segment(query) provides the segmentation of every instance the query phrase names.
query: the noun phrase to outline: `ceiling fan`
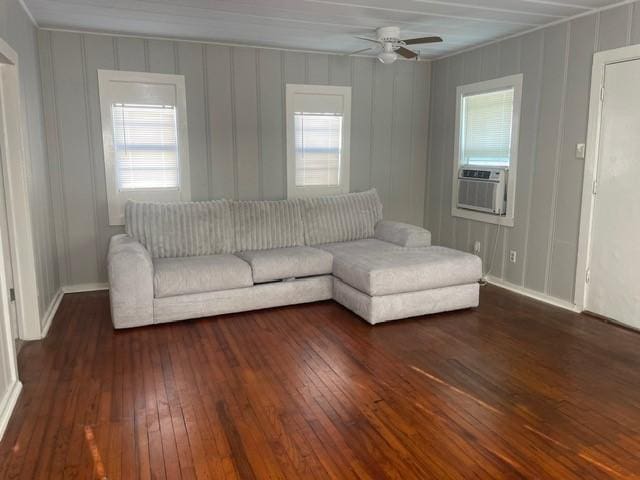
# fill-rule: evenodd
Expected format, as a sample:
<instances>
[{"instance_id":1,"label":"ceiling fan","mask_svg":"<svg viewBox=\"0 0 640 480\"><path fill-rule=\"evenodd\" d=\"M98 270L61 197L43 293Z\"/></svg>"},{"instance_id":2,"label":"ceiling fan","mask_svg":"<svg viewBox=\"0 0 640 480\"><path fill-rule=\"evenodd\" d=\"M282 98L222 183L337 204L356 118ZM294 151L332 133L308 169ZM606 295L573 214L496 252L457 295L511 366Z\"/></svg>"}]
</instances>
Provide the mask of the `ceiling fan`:
<instances>
[{"instance_id":1,"label":"ceiling fan","mask_svg":"<svg viewBox=\"0 0 640 480\"><path fill-rule=\"evenodd\" d=\"M378 46L365 49L350 53L350 55L366 52L370 50L380 50L377 57L383 64L390 64L396 61L399 55L409 59L417 58L420 55L406 46L433 43L438 43L443 41L442 37L434 36L408 39L404 40L400 40L400 29L397 27L381 27L376 30L376 39L365 37L354 37L356 38L378 44Z\"/></svg>"}]
</instances>

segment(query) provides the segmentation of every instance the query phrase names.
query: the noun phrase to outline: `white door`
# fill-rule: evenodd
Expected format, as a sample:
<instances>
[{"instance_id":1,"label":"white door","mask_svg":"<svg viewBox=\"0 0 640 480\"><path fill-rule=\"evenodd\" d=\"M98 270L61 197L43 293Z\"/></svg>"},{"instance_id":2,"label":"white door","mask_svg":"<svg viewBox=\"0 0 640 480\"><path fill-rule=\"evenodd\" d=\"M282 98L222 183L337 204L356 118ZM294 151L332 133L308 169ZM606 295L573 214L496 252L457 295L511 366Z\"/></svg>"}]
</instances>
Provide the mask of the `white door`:
<instances>
[{"instance_id":1,"label":"white door","mask_svg":"<svg viewBox=\"0 0 640 480\"><path fill-rule=\"evenodd\" d=\"M640 329L640 59L606 65L604 84L604 102L602 108L599 152L596 177L597 181L591 238L591 250L589 262L589 282L587 286L586 310L628 325Z\"/></svg>"}]
</instances>

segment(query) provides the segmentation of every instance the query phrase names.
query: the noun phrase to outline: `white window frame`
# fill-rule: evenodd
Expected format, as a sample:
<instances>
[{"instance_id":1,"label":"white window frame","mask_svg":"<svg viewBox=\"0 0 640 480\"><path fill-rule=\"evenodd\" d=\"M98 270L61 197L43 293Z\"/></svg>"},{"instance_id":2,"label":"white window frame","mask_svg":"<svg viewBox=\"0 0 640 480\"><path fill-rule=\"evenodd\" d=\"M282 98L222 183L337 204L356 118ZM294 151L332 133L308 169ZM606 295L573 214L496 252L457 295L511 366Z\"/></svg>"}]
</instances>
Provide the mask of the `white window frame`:
<instances>
[{"instance_id":1,"label":"white window frame","mask_svg":"<svg viewBox=\"0 0 640 480\"><path fill-rule=\"evenodd\" d=\"M184 76L178 75L108 70L98 70L99 91L107 194L110 225L124 225L124 207L127 200L168 202L177 201L191 201L187 116L185 82ZM115 147L113 137L113 124L111 106L114 101L119 101L114 96L109 85L113 83L130 83L150 85L169 85L175 88L178 150L179 187L168 189L128 189L124 191L119 190L117 184L117 168L115 160Z\"/></svg>"},{"instance_id":2,"label":"white window frame","mask_svg":"<svg viewBox=\"0 0 640 480\"><path fill-rule=\"evenodd\" d=\"M350 181L350 148L351 126L351 87L338 86L314 85L286 84L286 121L287 143L287 198L312 197L348 193ZM327 95L343 97L342 148L340 162L340 181L338 186L297 186L295 179L296 172L295 137L295 119L294 98L296 94Z\"/></svg>"},{"instance_id":3,"label":"white window frame","mask_svg":"<svg viewBox=\"0 0 640 480\"><path fill-rule=\"evenodd\" d=\"M517 74L500 78L457 87L456 97L455 140L452 185L452 216L474 220L482 222L513 227L514 221L519 138L522 95L523 75ZM463 133L461 128L463 99L466 96L494 92L510 88L514 88L511 147L511 155L507 180L507 214L503 216L457 208L458 188L458 169L465 164L462 157L461 138Z\"/></svg>"}]
</instances>

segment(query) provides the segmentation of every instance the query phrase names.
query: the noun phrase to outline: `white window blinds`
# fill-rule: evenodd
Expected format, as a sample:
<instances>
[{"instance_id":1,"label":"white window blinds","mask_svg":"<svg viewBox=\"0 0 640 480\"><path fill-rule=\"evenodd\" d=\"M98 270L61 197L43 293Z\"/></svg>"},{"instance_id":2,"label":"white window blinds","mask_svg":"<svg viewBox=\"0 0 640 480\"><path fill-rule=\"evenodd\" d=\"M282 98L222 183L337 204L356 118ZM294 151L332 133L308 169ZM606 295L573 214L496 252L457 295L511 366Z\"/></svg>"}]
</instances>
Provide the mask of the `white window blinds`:
<instances>
[{"instance_id":1,"label":"white window blinds","mask_svg":"<svg viewBox=\"0 0 640 480\"><path fill-rule=\"evenodd\" d=\"M295 144L295 186L336 186L340 184L340 168L342 149L342 130L343 116L338 114L308 113L294 113Z\"/></svg>"},{"instance_id":2,"label":"white window blinds","mask_svg":"<svg viewBox=\"0 0 640 480\"><path fill-rule=\"evenodd\" d=\"M463 96L463 119L461 136L462 148L462 163L470 165L499 166L508 167L510 163L514 92L513 88L486 93Z\"/></svg>"},{"instance_id":3,"label":"white window blinds","mask_svg":"<svg viewBox=\"0 0 640 480\"><path fill-rule=\"evenodd\" d=\"M112 115L117 183L118 190L163 189L179 189L178 134L176 120L176 107L171 105L150 105L115 103L111 107Z\"/></svg>"}]
</instances>

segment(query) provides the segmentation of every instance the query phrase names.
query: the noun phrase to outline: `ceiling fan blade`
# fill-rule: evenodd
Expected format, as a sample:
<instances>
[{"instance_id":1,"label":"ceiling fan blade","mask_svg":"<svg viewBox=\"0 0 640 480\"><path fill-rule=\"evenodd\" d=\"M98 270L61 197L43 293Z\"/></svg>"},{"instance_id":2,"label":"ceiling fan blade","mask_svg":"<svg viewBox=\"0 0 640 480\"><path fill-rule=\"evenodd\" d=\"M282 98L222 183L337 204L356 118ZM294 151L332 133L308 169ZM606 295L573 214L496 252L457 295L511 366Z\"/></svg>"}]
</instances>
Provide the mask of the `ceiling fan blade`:
<instances>
[{"instance_id":1,"label":"ceiling fan blade","mask_svg":"<svg viewBox=\"0 0 640 480\"><path fill-rule=\"evenodd\" d=\"M367 49L363 49L356 51L345 54L348 56L354 55L366 52L374 49L372 48L365 48Z\"/></svg>"},{"instance_id":2,"label":"ceiling fan blade","mask_svg":"<svg viewBox=\"0 0 640 480\"><path fill-rule=\"evenodd\" d=\"M425 37L409 39L403 41L405 45L427 44L428 43L438 43L443 41L442 37L436 36L432 36L430 37Z\"/></svg>"},{"instance_id":3,"label":"ceiling fan blade","mask_svg":"<svg viewBox=\"0 0 640 480\"><path fill-rule=\"evenodd\" d=\"M381 43L378 40L365 37L357 36L354 37L361 40L363 40L371 42L378 44Z\"/></svg>"},{"instance_id":4,"label":"ceiling fan blade","mask_svg":"<svg viewBox=\"0 0 640 480\"><path fill-rule=\"evenodd\" d=\"M418 53L404 47L401 47L394 51L402 56L409 59L417 58L418 57Z\"/></svg>"}]
</instances>

